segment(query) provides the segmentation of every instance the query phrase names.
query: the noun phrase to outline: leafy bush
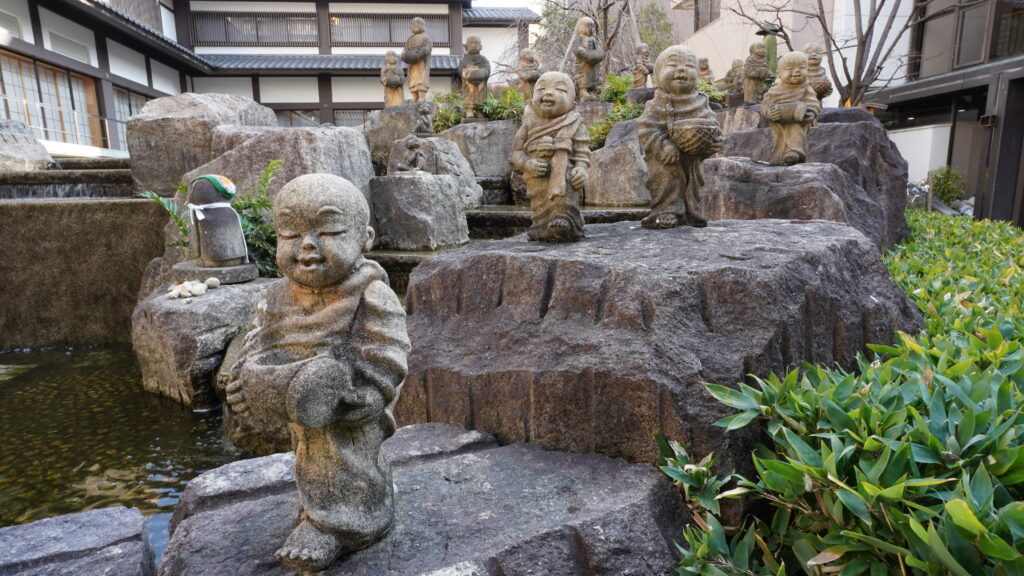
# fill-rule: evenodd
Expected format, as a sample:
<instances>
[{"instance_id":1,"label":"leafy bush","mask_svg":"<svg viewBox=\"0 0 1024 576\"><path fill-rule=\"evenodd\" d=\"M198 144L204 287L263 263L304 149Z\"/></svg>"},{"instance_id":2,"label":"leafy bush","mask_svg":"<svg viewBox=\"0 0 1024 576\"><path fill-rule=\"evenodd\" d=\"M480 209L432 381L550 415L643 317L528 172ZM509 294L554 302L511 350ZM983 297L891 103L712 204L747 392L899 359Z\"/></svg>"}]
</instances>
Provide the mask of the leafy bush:
<instances>
[{"instance_id":1,"label":"leafy bush","mask_svg":"<svg viewBox=\"0 0 1024 576\"><path fill-rule=\"evenodd\" d=\"M929 178L932 194L942 202L947 205L951 205L962 198L965 192L964 181L964 175L950 166L945 166L935 169L929 173Z\"/></svg>"},{"instance_id":2,"label":"leafy bush","mask_svg":"<svg viewBox=\"0 0 1024 576\"><path fill-rule=\"evenodd\" d=\"M435 95L434 100L436 107L435 114L433 120L433 127L435 134L439 134L444 131L459 124L464 116L463 104L461 94L454 91L442 92Z\"/></svg>"},{"instance_id":3,"label":"leafy bush","mask_svg":"<svg viewBox=\"0 0 1024 576\"><path fill-rule=\"evenodd\" d=\"M601 120L588 127L591 150L596 150L604 146L608 134L615 123L632 119L637 118L643 113L644 108L644 104L634 103L628 103L624 104L615 104L609 113Z\"/></svg>"},{"instance_id":4,"label":"leafy bush","mask_svg":"<svg viewBox=\"0 0 1024 576\"><path fill-rule=\"evenodd\" d=\"M167 245L178 248L189 248L191 245L190 241L191 231L190 216L188 210L180 206L171 198L165 198L152 191L144 191L139 193L139 197L150 199L160 205L168 214L175 225L181 238ZM183 183L178 182L175 187L178 193L187 197L187 188Z\"/></svg>"},{"instance_id":5,"label":"leafy bush","mask_svg":"<svg viewBox=\"0 0 1024 576\"><path fill-rule=\"evenodd\" d=\"M599 101L621 105L626 104L627 92L633 88L633 76L628 74L619 76L609 74L606 76L602 91L599 97Z\"/></svg>"},{"instance_id":6,"label":"leafy bush","mask_svg":"<svg viewBox=\"0 0 1024 576\"><path fill-rule=\"evenodd\" d=\"M508 86L502 88L498 97L488 94L485 100L479 106L480 113L489 120L511 120L520 121L522 117L525 104L525 96L514 87Z\"/></svg>"},{"instance_id":7,"label":"leafy bush","mask_svg":"<svg viewBox=\"0 0 1024 576\"><path fill-rule=\"evenodd\" d=\"M697 90L706 95L711 102L722 104L725 100L726 92L716 87L714 81L707 79L702 79L698 81Z\"/></svg>"},{"instance_id":8,"label":"leafy bush","mask_svg":"<svg viewBox=\"0 0 1024 576\"><path fill-rule=\"evenodd\" d=\"M764 424L771 446L759 446L752 457L758 480L714 474L710 457L695 463L682 445L661 440L661 469L683 487L698 525L687 529L679 574L815 575L902 574L976 576L1024 574L1024 397L1021 387L1024 382L1024 283L1018 279L1024 263L1024 234L1004 223L908 212L914 236L885 256L893 276L926 313L926 329L915 337L901 333L897 346L870 345L877 359L860 358L858 374L808 365L781 378L775 376L730 388L708 384L707 389L718 400L741 411L717 423L727 429L741 428L755 421ZM742 497L766 503L773 512L770 518L752 518L730 538L717 518L719 499Z\"/></svg>"}]
</instances>

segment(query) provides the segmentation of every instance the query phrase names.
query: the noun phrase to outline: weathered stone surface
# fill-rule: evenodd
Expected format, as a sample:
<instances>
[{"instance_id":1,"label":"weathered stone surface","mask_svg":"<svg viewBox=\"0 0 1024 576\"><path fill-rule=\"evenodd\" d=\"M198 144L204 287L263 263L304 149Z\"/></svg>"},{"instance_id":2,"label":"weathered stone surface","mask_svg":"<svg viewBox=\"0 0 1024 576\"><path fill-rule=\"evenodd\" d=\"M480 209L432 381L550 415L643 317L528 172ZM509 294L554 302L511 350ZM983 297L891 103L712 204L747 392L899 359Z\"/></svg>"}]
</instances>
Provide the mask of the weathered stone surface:
<instances>
[{"instance_id":1,"label":"weathered stone surface","mask_svg":"<svg viewBox=\"0 0 1024 576\"><path fill-rule=\"evenodd\" d=\"M176 183L182 180L184 174L212 160L216 156L212 148L214 127L224 125L259 126L278 126L273 111L248 98L221 94L206 94L184 93L176 96L160 98L148 102L139 114L132 116L127 122L127 144L131 159L132 175L141 189L154 191L162 196L174 196Z\"/></svg>"},{"instance_id":2,"label":"weathered stone surface","mask_svg":"<svg viewBox=\"0 0 1024 576\"><path fill-rule=\"evenodd\" d=\"M489 177L477 178L477 183L481 186L483 193L481 200L481 205L508 205L513 203L513 193L510 187L510 179L514 182L517 174L513 171L509 179L498 177ZM520 173L518 177L519 181L523 188L523 193L525 196L525 184Z\"/></svg>"},{"instance_id":3,"label":"weathered stone surface","mask_svg":"<svg viewBox=\"0 0 1024 576\"><path fill-rule=\"evenodd\" d=\"M0 574L7 576L83 576L87 575L150 576L155 572L153 558L142 513L136 508L113 507L54 517L23 525L0 528Z\"/></svg>"},{"instance_id":4,"label":"weathered stone surface","mask_svg":"<svg viewBox=\"0 0 1024 576\"><path fill-rule=\"evenodd\" d=\"M866 109L862 107L840 107L836 108L823 108L817 119L819 124L826 123L844 123L867 122L872 122L880 124L879 120Z\"/></svg>"},{"instance_id":5,"label":"weathered stone surface","mask_svg":"<svg viewBox=\"0 0 1024 576\"><path fill-rule=\"evenodd\" d=\"M714 221L707 227L649 231L633 223L588 226L584 242L556 247L528 243L525 237L478 243L428 259L413 271L406 301L412 350L410 369L396 413L400 423L435 421L489 431L503 443L529 441L552 449L600 453L639 462L653 462L656 432L684 441L703 454L714 451L725 469L749 467L750 431L726 434L711 424L731 411L710 397L700 383L734 384L749 373L767 375L807 361L851 366L867 343L891 343L895 330L914 331L922 327L921 314L890 278L873 243L853 228L830 221Z\"/></svg>"},{"instance_id":6,"label":"weathered stone surface","mask_svg":"<svg viewBox=\"0 0 1024 576\"><path fill-rule=\"evenodd\" d=\"M456 177L459 183L460 195L464 209L479 206L483 200L484 191L474 175L472 168L455 143L445 139L433 137L421 139L421 148L425 157L425 171L436 175L451 175ZM397 141L392 144L387 171L388 176L399 173L398 166L406 150L405 142Z\"/></svg>"},{"instance_id":7,"label":"weathered stone surface","mask_svg":"<svg viewBox=\"0 0 1024 576\"><path fill-rule=\"evenodd\" d=\"M396 140L400 140L416 131L418 114L416 104L390 107L371 113L368 119L366 137L368 141L372 162L383 171L389 164L389 158L392 145Z\"/></svg>"},{"instance_id":8,"label":"weathered stone surface","mask_svg":"<svg viewBox=\"0 0 1024 576\"><path fill-rule=\"evenodd\" d=\"M255 314L255 304L262 298L272 280L261 279L242 284L223 285L201 296L183 300L164 298L165 290L159 288L138 304L132 316L132 342L142 373L143 387L198 409L210 408L218 404L212 384L229 342L233 336L245 330Z\"/></svg>"},{"instance_id":9,"label":"weathered stone surface","mask_svg":"<svg viewBox=\"0 0 1024 576\"><path fill-rule=\"evenodd\" d=\"M487 435L469 436L462 429L413 427L403 428L384 444L384 453L393 458L397 520L387 539L344 559L319 574L332 575L447 575L490 574L519 575L672 574L675 554L672 542L682 531L685 519L679 494L656 469L599 456L550 452L526 445L497 447ZM233 463L193 479L181 501L193 509L177 521L159 573L164 576L219 574L291 574L271 555L290 530L299 501L288 480L290 454ZM404 459L398 455L415 451L416 458ZM249 482L252 473L259 476L257 482Z\"/></svg>"},{"instance_id":10,"label":"weathered stone surface","mask_svg":"<svg viewBox=\"0 0 1024 576\"><path fill-rule=\"evenodd\" d=\"M455 142L463 156L467 159L476 177L496 177L509 178L511 171L509 161L512 151L514 137L519 125L513 120L502 120L458 125L441 133L439 137Z\"/></svg>"},{"instance_id":11,"label":"weathered stone surface","mask_svg":"<svg viewBox=\"0 0 1024 576\"><path fill-rule=\"evenodd\" d=\"M716 113L717 119L724 135L734 132L745 131L767 126L766 122L760 114L760 106L740 106L738 107L732 107L721 110Z\"/></svg>"},{"instance_id":12,"label":"weathered stone surface","mask_svg":"<svg viewBox=\"0 0 1024 576\"><path fill-rule=\"evenodd\" d=\"M603 102L577 102L576 106L576 110L580 115L585 125L589 126L602 120L611 110L614 104Z\"/></svg>"},{"instance_id":13,"label":"weathered stone surface","mask_svg":"<svg viewBox=\"0 0 1024 576\"><path fill-rule=\"evenodd\" d=\"M637 120L630 120L615 124L607 135L605 146L591 153L591 163L585 193L585 203L589 205L612 206L650 206L651 195L646 186L648 173L637 131Z\"/></svg>"},{"instance_id":14,"label":"weathered stone surface","mask_svg":"<svg viewBox=\"0 0 1024 576\"><path fill-rule=\"evenodd\" d=\"M0 172L7 171L26 171L45 170L52 164L52 159L42 144L38 142L27 126L22 121L0 119Z\"/></svg>"},{"instance_id":15,"label":"weathered stone surface","mask_svg":"<svg viewBox=\"0 0 1024 576\"><path fill-rule=\"evenodd\" d=\"M652 87L648 88L634 88L627 91L626 99L628 103L645 103L653 98L656 89Z\"/></svg>"},{"instance_id":16,"label":"weathered stone surface","mask_svg":"<svg viewBox=\"0 0 1024 576\"><path fill-rule=\"evenodd\" d=\"M453 175L406 174L374 178L371 182L371 209L376 217L377 247L381 249L402 250L434 250L461 245L469 241L467 224L459 192L459 183Z\"/></svg>"},{"instance_id":17,"label":"weathered stone surface","mask_svg":"<svg viewBox=\"0 0 1024 576\"><path fill-rule=\"evenodd\" d=\"M509 206L486 207L465 211L470 231L470 238L475 240L508 238L524 232L530 227L532 215L529 209ZM642 219L650 211L646 208L585 208L581 212L585 224L609 223Z\"/></svg>"},{"instance_id":18,"label":"weathered stone surface","mask_svg":"<svg viewBox=\"0 0 1024 576\"><path fill-rule=\"evenodd\" d=\"M829 220L848 224L859 230L882 249L884 237L884 219L881 207L841 169L831 164L800 164L790 167L770 166L743 158L712 158L704 162L705 185L701 190L701 210L709 220L748 220L764 218L803 220Z\"/></svg>"},{"instance_id":19,"label":"weathered stone surface","mask_svg":"<svg viewBox=\"0 0 1024 576\"><path fill-rule=\"evenodd\" d=\"M907 164L879 122L873 121L823 123L811 128L808 135L807 162L835 164L849 175L883 210L883 248L889 248L909 234L904 214L906 201ZM727 134L720 155L747 157L767 163L771 154L771 137L769 128Z\"/></svg>"}]
</instances>

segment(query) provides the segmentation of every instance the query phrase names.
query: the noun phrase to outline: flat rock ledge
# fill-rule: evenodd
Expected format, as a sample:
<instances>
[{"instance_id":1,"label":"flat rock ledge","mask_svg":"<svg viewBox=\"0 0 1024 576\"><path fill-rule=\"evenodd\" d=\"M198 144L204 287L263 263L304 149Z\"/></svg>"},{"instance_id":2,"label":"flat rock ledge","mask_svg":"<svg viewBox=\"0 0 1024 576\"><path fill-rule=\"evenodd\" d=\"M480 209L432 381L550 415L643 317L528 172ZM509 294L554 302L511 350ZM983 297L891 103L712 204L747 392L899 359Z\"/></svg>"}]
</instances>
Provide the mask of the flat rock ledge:
<instances>
[{"instance_id":1,"label":"flat rock ledge","mask_svg":"<svg viewBox=\"0 0 1024 576\"><path fill-rule=\"evenodd\" d=\"M150 576L155 573L153 554L148 541L144 518L137 508L113 507L54 517L23 525L0 528L0 574L7 576L83 576L89 575Z\"/></svg>"},{"instance_id":2,"label":"flat rock ledge","mask_svg":"<svg viewBox=\"0 0 1024 576\"><path fill-rule=\"evenodd\" d=\"M383 447L392 464L397 492L395 525L386 540L341 560L320 574L328 576L357 575L512 576L516 575L671 574L676 560L673 541L680 538L686 520L679 492L655 468L600 456L550 452L528 444L500 447L491 436L446 425L432 424L401 428ZM289 453L236 462L200 475L188 485L172 521L172 536L159 571L160 576L232 574L281 575L294 573L272 556L290 531L299 501L292 479L293 455Z\"/></svg>"},{"instance_id":3,"label":"flat rock ledge","mask_svg":"<svg viewBox=\"0 0 1024 576\"><path fill-rule=\"evenodd\" d=\"M753 429L725 434L712 423L731 412L708 395L701 382L732 385L751 373L763 376L808 362L854 367L856 354L866 350L865 343L891 343L897 330L914 332L923 326L921 313L891 279L874 244L856 229L830 221L713 221L708 227L650 231L633 222L588 225L583 242L559 245L528 242L524 236L474 244L427 259L411 275L406 303L412 348L408 375L395 413L400 423L443 422L493 433L501 443L530 442L555 450L599 453L636 462L654 462L656 432L687 443L701 453L715 452L724 468L748 469Z\"/></svg>"}]
</instances>

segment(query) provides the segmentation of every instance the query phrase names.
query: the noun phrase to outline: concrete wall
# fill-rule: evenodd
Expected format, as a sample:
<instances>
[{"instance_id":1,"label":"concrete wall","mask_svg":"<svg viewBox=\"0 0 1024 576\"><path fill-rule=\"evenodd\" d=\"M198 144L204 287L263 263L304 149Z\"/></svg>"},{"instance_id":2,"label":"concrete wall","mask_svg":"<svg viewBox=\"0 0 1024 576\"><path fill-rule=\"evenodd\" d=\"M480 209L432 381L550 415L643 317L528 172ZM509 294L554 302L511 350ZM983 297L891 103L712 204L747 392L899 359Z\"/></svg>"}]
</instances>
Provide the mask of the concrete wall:
<instances>
[{"instance_id":1,"label":"concrete wall","mask_svg":"<svg viewBox=\"0 0 1024 576\"><path fill-rule=\"evenodd\" d=\"M0 9L18 19L20 32L20 37L27 42L34 43L34 37L30 18L30 14L27 0L5 0L0 6Z\"/></svg>"},{"instance_id":2,"label":"concrete wall","mask_svg":"<svg viewBox=\"0 0 1024 576\"><path fill-rule=\"evenodd\" d=\"M106 42L111 73L147 86L149 82L147 75L145 56L107 37Z\"/></svg>"},{"instance_id":3,"label":"concrete wall","mask_svg":"<svg viewBox=\"0 0 1024 576\"><path fill-rule=\"evenodd\" d=\"M0 229L18 232L5 235L0 272L0 350L22 347L37 347L57 345L82 345L130 341L130 315L134 308L145 267L151 259L163 253L163 228L168 218L162 209L151 201L139 199L79 199L75 200L0 200Z\"/></svg>"},{"instance_id":4,"label":"concrete wall","mask_svg":"<svg viewBox=\"0 0 1024 576\"><path fill-rule=\"evenodd\" d=\"M151 59L151 67L153 84L153 88L172 95L180 94L181 90L180 74L177 69L165 65L155 60Z\"/></svg>"},{"instance_id":5,"label":"concrete wall","mask_svg":"<svg viewBox=\"0 0 1024 576\"><path fill-rule=\"evenodd\" d=\"M86 47L87 53L87 59L82 61L93 66L98 66L98 62L95 44L95 34L87 28L41 7L39 11L43 37L43 44L46 49L53 50L53 43L52 34L57 34L61 36Z\"/></svg>"},{"instance_id":6,"label":"concrete wall","mask_svg":"<svg viewBox=\"0 0 1024 576\"><path fill-rule=\"evenodd\" d=\"M253 98L252 83L251 77L194 77L192 80L192 88L195 93L220 93Z\"/></svg>"},{"instance_id":7,"label":"concrete wall","mask_svg":"<svg viewBox=\"0 0 1024 576\"><path fill-rule=\"evenodd\" d=\"M336 76L331 78L332 92L332 101L337 102L383 102L384 89L380 83L379 77L340 77Z\"/></svg>"},{"instance_id":8,"label":"concrete wall","mask_svg":"<svg viewBox=\"0 0 1024 576\"><path fill-rule=\"evenodd\" d=\"M265 103L319 103L318 79L314 76L302 77L274 77L263 77L259 78L260 94L260 102Z\"/></svg>"},{"instance_id":9,"label":"concrete wall","mask_svg":"<svg viewBox=\"0 0 1024 576\"><path fill-rule=\"evenodd\" d=\"M470 36L480 36L482 44L482 53L491 62L492 74L491 82L499 82L505 79L516 77L514 68L518 58L518 33L516 29L511 27L502 28L484 27L465 27L463 31L463 43Z\"/></svg>"},{"instance_id":10,"label":"concrete wall","mask_svg":"<svg viewBox=\"0 0 1024 576\"><path fill-rule=\"evenodd\" d=\"M908 177L911 182L917 182L926 179L930 170L946 165L947 161L951 124L943 124L897 130L891 130L887 133L908 163Z\"/></svg>"}]
</instances>

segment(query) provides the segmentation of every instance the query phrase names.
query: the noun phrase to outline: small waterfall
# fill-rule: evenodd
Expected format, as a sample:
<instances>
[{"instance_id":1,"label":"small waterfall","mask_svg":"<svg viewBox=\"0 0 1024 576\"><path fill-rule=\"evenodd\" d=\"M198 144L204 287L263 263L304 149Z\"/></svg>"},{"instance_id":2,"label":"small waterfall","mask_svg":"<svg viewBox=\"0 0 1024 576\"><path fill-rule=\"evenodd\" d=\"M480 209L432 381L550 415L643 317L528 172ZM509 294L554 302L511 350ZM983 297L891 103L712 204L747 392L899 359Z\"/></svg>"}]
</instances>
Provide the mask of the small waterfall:
<instances>
[{"instance_id":1,"label":"small waterfall","mask_svg":"<svg viewBox=\"0 0 1024 576\"><path fill-rule=\"evenodd\" d=\"M74 169L15 172L0 172L0 200L33 199L100 198L131 198L136 192L129 168Z\"/></svg>"}]
</instances>

